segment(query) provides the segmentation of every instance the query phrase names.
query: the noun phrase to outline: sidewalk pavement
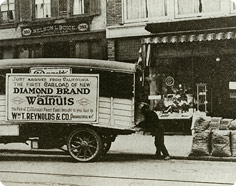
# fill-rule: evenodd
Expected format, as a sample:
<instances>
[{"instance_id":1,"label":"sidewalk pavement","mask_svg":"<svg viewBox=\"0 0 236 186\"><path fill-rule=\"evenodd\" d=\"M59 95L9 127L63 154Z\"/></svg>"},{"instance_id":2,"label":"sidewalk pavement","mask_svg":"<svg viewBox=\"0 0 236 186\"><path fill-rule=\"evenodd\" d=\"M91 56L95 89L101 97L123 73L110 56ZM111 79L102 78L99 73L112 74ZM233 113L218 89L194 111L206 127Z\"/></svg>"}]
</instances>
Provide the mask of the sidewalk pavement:
<instances>
[{"instance_id":1,"label":"sidewalk pavement","mask_svg":"<svg viewBox=\"0 0 236 186\"><path fill-rule=\"evenodd\" d=\"M144 135L141 133L134 133L136 134L118 136L112 144L110 151L108 153L109 156L116 155L120 155L126 157L124 158L129 158L129 156L137 156L135 157L141 156L149 157L154 157L155 151L154 138L150 135ZM225 161L236 162L236 157L224 157L202 156L188 156L191 152L192 142L192 135L165 135L165 144L167 148L172 159L188 160L221 161ZM41 157L45 158L49 157L53 158L56 157L58 158L63 156L68 157L68 153L58 149L48 150L31 150L30 145L23 144L19 144L13 143L15 144L0 144L0 157L8 156L12 157L16 156L20 157L22 156L37 157Z\"/></svg>"},{"instance_id":2,"label":"sidewalk pavement","mask_svg":"<svg viewBox=\"0 0 236 186\"><path fill-rule=\"evenodd\" d=\"M108 152L113 153L121 153L134 154L153 155L155 154L155 150L154 139L155 138L150 135L144 135L141 133L135 133L135 134L124 136L118 136L115 141L112 145L110 151ZM165 135L165 144L167 149L172 157L188 157L191 151L192 141L192 136L190 135L182 136L184 135Z\"/></svg>"},{"instance_id":3,"label":"sidewalk pavement","mask_svg":"<svg viewBox=\"0 0 236 186\"><path fill-rule=\"evenodd\" d=\"M236 157L225 157L203 156L188 156L191 152L192 144L192 138L194 138L190 135L165 135L165 145L168 150L170 155L172 159L189 160L194 160L215 161L223 161L236 162ZM154 139L155 138L150 135L144 135L140 133L136 133L128 136L118 136L115 142L113 143L111 148L109 152L112 153L120 153L150 155L154 155L155 153Z\"/></svg>"}]
</instances>

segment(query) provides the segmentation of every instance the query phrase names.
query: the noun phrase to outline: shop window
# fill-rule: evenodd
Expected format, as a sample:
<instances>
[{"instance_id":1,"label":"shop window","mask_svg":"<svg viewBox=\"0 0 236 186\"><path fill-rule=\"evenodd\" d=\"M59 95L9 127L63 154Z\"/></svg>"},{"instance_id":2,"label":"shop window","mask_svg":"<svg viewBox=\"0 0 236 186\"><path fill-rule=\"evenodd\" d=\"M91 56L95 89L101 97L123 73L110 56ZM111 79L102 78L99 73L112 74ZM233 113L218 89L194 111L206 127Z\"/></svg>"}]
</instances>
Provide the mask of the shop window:
<instances>
[{"instance_id":1,"label":"shop window","mask_svg":"<svg viewBox=\"0 0 236 186\"><path fill-rule=\"evenodd\" d=\"M89 13L89 9L90 5L89 0L74 0L73 3L73 14L76 15Z\"/></svg>"},{"instance_id":2,"label":"shop window","mask_svg":"<svg viewBox=\"0 0 236 186\"><path fill-rule=\"evenodd\" d=\"M176 11L177 17L186 17L197 16L201 16L211 14L221 13L223 9L223 1L221 0L182 0L176 0Z\"/></svg>"},{"instance_id":3,"label":"shop window","mask_svg":"<svg viewBox=\"0 0 236 186\"><path fill-rule=\"evenodd\" d=\"M66 16L67 14L67 0L59 0L59 16Z\"/></svg>"},{"instance_id":4,"label":"shop window","mask_svg":"<svg viewBox=\"0 0 236 186\"><path fill-rule=\"evenodd\" d=\"M145 20L155 18L167 17L167 0L125 0L125 17L126 21Z\"/></svg>"},{"instance_id":5,"label":"shop window","mask_svg":"<svg viewBox=\"0 0 236 186\"><path fill-rule=\"evenodd\" d=\"M94 41L92 42L82 42L76 43L75 48L75 57L78 58L101 59L103 58L103 54L101 44L99 41Z\"/></svg>"},{"instance_id":6,"label":"shop window","mask_svg":"<svg viewBox=\"0 0 236 186\"><path fill-rule=\"evenodd\" d=\"M7 22L13 22L15 19L15 4L14 0L7 0L3 1L3 2L0 7L1 11L1 15L2 21L6 23Z\"/></svg>"},{"instance_id":7,"label":"shop window","mask_svg":"<svg viewBox=\"0 0 236 186\"><path fill-rule=\"evenodd\" d=\"M19 58L29 58L29 50L27 49L23 49L19 50Z\"/></svg>"},{"instance_id":8,"label":"shop window","mask_svg":"<svg viewBox=\"0 0 236 186\"><path fill-rule=\"evenodd\" d=\"M55 43L46 43L44 44L43 55L44 58L69 58L70 56L70 49L69 42L57 42Z\"/></svg>"},{"instance_id":9,"label":"shop window","mask_svg":"<svg viewBox=\"0 0 236 186\"><path fill-rule=\"evenodd\" d=\"M13 52L14 52L13 48L9 48L5 47L7 48L3 48L2 54L2 58L5 59L12 59L13 57Z\"/></svg>"},{"instance_id":10,"label":"shop window","mask_svg":"<svg viewBox=\"0 0 236 186\"><path fill-rule=\"evenodd\" d=\"M76 55L76 58L89 58L89 46L87 42L79 42L81 43L77 43L75 47L76 53L75 51Z\"/></svg>"},{"instance_id":11,"label":"shop window","mask_svg":"<svg viewBox=\"0 0 236 186\"><path fill-rule=\"evenodd\" d=\"M35 18L46 18L51 17L51 0L35 0Z\"/></svg>"},{"instance_id":12,"label":"shop window","mask_svg":"<svg viewBox=\"0 0 236 186\"><path fill-rule=\"evenodd\" d=\"M42 50L40 45L30 45L23 47L24 46L19 46L17 50L17 58L21 59L22 58L38 58L42 57Z\"/></svg>"},{"instance_id":13,"label":"shop window","mask_svg":"<svg viewBox=\"0 0 236 186\"><path fill-rule=\"evenodd\" d=\"M103 58L102 51L101 43L99 42L92 42L90 45L90 55L91 57L89 58L96 59L101 59Z\"/></svg>"}]
</instances>

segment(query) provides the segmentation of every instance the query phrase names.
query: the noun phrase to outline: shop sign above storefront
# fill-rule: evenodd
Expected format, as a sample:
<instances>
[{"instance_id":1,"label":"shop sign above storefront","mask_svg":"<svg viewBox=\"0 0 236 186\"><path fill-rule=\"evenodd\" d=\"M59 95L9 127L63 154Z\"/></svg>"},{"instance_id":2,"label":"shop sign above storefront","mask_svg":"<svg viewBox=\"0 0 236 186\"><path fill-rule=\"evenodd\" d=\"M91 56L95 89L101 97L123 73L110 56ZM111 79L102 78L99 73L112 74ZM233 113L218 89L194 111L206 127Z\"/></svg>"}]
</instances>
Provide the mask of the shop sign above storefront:
<instances>
[{"instance_id":1,"label":"shop sign above storefront","mask_svg":"<svg viewBox=\"0 0 236 186\"><path fill-rule=\"evenodd\" d=\"M84 23L71 23L57 24L41 25L33 26L21 27L21 32L23 37L34 36L49 35L60 34L71 33L80 32L84 32L89 31L89 25L90 24L82 22Z\"/></svg>"}]
</instances>

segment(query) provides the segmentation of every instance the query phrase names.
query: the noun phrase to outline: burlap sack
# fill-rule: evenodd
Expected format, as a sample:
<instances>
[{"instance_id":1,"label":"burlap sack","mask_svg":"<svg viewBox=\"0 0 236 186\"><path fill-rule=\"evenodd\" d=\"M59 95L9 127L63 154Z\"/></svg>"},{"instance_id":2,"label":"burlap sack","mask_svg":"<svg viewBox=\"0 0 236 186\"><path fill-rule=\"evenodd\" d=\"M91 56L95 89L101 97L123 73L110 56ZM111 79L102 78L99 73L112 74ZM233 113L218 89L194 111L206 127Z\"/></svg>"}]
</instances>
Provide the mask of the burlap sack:
<instances>
[{"instance_id":1,"label":"burlap sack","mask_svg":"<svg viewBox=\"0 0 236 186\"><path fill-rule=\"evenodd\" d=\"M194 124L194 128L193 128L195 132L196 133L200 133L208 129L209 127L209 125L210 121L205 119L206 118L200 117L198 118L197 118Z\"/></svg>"},{"instance_id":2,"label":"burlap sack","mask_svg":"<svg viewBox=\"0 0 236 186\"><path fill-rule=\"evenodd\" d=\"M206 156L210 155L210 142L211 134L209 130L205 130L207 131L204 131L200 133L195 133L193 139L191 154L189 155L194 156Z\"/></svg>"},{"instance_id":3,"label":"burlap sack","mask_svg":"<svg viewBox=\"0 0 236 186\"><path fill-rule=\"evenodd\" d=\"M215 130L219 129L220 125L220 124L222 117L213 117L212 116L211 121L209 125L209 127L211 130Z\"/></svg>"},{"instance_id":4,"label":"burlap sack","mask_svg":"<svg viewBox=\"0 0 236 186\"><path fill-rule=\"evenodd\" d=\"M230 123L234 120L232 119L222 119L220 123L220 125L219 129L222 130L228 130L229 128Z\"/></svg>"},{"instance_id":5,"label":"burlap sack","mask_svg":"<svg viewBox=\"0 0 236 186\"><path fill-rule=\"evenodd\" d=\"M212 156L224 157L228 157L231 156L230 141L230 131L228 130L214 130L212 134Z\"/></svg>"},{"instance_id":6,"label":"burlap sack","mask_svg":"<svg viewBox=\"0 0 236 186\"><path fill-rule=\"evenodd\" d=\"M236 130L236 120L235 120L231 121L231 122L228 128L231 130Z\"/></svg>"},{"instance_id":7,"label":"burlap sack","mask_svg":"<svg viewBox=\"0 0 236 186\"><path fill-rule=\"evenodd\" d=\"M231 148L232 156L236 157L236 131L231 131Z\"/></svg>"}]
</instances>

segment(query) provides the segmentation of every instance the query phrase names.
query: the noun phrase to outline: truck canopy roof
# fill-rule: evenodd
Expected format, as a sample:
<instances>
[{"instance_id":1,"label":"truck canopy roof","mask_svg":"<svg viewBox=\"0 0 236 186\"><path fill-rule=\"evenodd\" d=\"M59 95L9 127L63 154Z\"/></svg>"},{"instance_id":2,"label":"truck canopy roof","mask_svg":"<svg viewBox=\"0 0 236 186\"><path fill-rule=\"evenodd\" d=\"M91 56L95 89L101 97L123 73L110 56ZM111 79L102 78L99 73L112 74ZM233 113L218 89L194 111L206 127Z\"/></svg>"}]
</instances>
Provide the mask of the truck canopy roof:
<instances>
[{"instance_id":1,"label":"truck canopy roof","mask_svg":"<svg viewBox=\"0 0 236 186\"><path fill-rule=\"evenodd\" d=\"M41 67L77 67L87 69L94 69L101 70L118 72L131 73L135 73L137 68L137 65L123 62L111 61L106 60L86 59L65 58L29 58L25 59L4 59L0 60L0 69L14 68Z\"/></svg>"}]
</instances>

